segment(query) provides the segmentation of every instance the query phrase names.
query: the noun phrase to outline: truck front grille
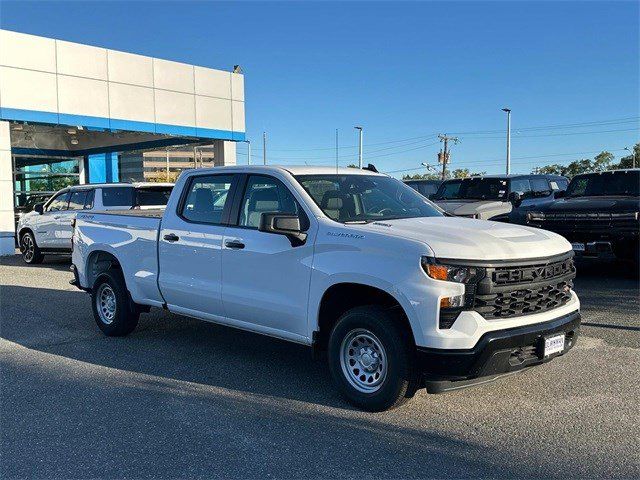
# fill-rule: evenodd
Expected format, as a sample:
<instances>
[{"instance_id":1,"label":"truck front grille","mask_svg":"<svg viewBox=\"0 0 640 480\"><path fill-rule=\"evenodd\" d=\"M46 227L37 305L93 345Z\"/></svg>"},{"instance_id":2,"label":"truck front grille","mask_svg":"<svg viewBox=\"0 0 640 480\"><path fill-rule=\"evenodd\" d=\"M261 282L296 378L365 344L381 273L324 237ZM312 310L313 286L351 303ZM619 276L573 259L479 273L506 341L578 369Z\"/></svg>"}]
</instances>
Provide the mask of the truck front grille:
<instances>
[{"instance_id":1,"label":"truck front grille","mask_svg":"<svg viewBox=\"0 0 640 480\"><path fill-rule=\"evenodd\" d=\"M635 212L611 213L597 212L599 213L546 213L544 219L541 223L541 227L550 230L560 232L570 231L577 232L584 231L588 232L597 231L606 231L610 229L620 229L625 230L638 228L638 219Z\"/></svg>"},{"instance_id":2,"label":"truck front grille","mask_svg":"<svg viewBox=\"0 0 640 480\"><path fill-rule=\"evenodd\" d=\"M555 309L569 302L571 298L572 281L576 273L573 258L574 253L570 252L562 257L539 261L526 265L515 265L511 264L487 266L485 276L478 282L473 299L473 309L487 319L499 319L533 314Z\"/></svg>"},{"instance_id":3,"label":"truck front grille","mask_svg":"<svg viewBox=\"0 0 640 480\"><path fill-rule=\"evenodd\" d=\"M572 284L570 280L532 288L523 288L491 294L481 295L475 295L474 310L481 314L484 318L491 319L506 318L538 313L560 307L570 301Z\"/></svg>"}]
</instances>

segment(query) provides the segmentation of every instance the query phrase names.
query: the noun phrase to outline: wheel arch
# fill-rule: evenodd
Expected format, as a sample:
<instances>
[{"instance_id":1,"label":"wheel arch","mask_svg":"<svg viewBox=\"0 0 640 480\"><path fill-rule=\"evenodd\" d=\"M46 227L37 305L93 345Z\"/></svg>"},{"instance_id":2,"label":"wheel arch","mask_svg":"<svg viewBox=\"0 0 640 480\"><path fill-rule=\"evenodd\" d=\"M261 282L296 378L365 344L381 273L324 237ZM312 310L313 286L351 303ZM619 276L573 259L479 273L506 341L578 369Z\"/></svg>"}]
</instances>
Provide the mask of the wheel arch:
<instances>
[{"instance_id":1,"label":"wheel arch","mask_svg":"<svg viewBox=\"0 0 640 480\"><path fill-rule=\"evenodd\" d=\"M339 318L347 311L358 306L373 305L378 305L397 312L398 321L408 330L414 345L416 344L415 332L412 326L409 313L400 299L381 286L359 281L341 281L332 284L325 289L317 307L313 336L313 345L316 350L325 350L331 330Z\"/></svg>"},{"instance_id":2,"label":"wheel arch","mask_svg":"<svg viewBox=\"0 0 640 480\"><path fill-rule=\"evenodd\" d=\"M122 268L120 262L114 254L108 251L98 249L93 251L88 255L85 267L86 277L86 283L89 288L93 288L94 283L102 273L114 269L122 271Z\"/></svg>"},{"instance_id":3,"label":"wheel arch","mask_svg":"<svg viewBox=\"0 0 640 480\"><path fill-rule=\"evenodd\" d=\"M18 242L21 242L20 241L22 237L26 232L31 233L34 239L35 242L36 240L36 244L37 246L37 241L34 230L31 226L23 226L18 230L17 235Z\"/></svg>"}]
</instances>

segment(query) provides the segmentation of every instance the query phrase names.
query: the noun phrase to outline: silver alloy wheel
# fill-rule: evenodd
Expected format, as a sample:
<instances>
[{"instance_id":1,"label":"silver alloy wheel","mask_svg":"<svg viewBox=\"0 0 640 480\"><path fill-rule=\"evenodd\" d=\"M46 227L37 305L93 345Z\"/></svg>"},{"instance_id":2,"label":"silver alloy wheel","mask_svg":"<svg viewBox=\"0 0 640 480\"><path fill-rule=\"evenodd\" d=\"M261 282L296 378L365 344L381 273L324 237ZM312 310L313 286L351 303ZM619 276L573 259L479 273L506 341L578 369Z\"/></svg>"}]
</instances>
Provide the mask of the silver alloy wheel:
<instances>
[{"instance_id":1,"label":"silver alloy wheel","mask_svg":"<svg viewBox=\"0 0 640 480\"><path fill-rule=\"evenodd\" d=\"M112 323L116 314L116 298L115 293L109 284L103 283L99 287L95 297L96 307L101 321L107 325Z\"/></svg>"},{"instance_id":2,"label":"silver alloy wheel","mask_svg":"<svg viewBox=\"0 0 640 480\"><path fill-rule=\"evenodd\" d=\"M386 352L382 343L373 333L365 329L356 329L351 331L344 337L340 349L340 360L343 373L351 385L359 391L365 393L372 393L378 390L386 378L388 362Z\"/></svg>"},{"instance_id":3,"label":"silver alloy wheel","mask_svg":"<svg viewBox=\"0 0 640 480\"><path fill-rule=\"evenodd\" d=\"M25 234L22 239L22 250L24 259L27 263L33 260L35 253L35 246L32 238L30 234Z\"/></svg>"}]
</instances>

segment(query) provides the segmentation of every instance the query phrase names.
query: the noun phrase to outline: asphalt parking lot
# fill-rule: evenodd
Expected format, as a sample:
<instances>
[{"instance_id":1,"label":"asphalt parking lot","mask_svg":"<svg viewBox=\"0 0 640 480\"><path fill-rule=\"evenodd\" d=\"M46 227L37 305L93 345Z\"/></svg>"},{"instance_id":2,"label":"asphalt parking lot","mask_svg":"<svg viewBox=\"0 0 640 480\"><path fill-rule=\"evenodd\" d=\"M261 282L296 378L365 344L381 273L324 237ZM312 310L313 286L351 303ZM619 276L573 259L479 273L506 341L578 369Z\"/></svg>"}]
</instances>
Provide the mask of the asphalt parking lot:
<instances>
[{"instance_id":1,"label":"asphalt parking lot","mask_svg":"<svg viewBox=\"0 0 640 480\"><path fill-rule=\"evenodd\" d=\"M157 311L142 316L138 329L127 338L105 338L94 324L87 295L70 286L69 259L49 257L42 266L25 266L17 256L0 259L1 478L135 478L256 477L294 478L542 477L640 477L640 308L638 276L629 265L580 263L576 289L582 300L584 325L579 343L567 356L492 384L440 395L429 395L422 391L405 407L378 415L355 411L335 393L325 363L311 358L307 348Z\"/></svg>"}]
</instances>

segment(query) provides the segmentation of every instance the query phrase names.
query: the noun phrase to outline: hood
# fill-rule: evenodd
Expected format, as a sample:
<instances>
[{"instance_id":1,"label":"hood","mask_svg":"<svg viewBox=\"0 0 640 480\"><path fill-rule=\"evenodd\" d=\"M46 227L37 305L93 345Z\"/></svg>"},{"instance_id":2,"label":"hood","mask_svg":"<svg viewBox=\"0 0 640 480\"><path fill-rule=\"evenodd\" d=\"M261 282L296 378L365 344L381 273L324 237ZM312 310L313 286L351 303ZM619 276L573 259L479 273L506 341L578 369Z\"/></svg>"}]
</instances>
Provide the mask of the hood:
<instances>
[{"instance_id":1,"label":"hood","mask_svg":"<svg viewBox=\"0 0 640 480\"><path fill-rule=\"evenodd\" d=\"M510 260L540 258L562 254L571 250L571 244L558 234L541 229L490 221L448 217L426 217L409 219L387 220L379 223L375 222L361 226L363 230L403 237L427 244L438 258L481 260Z\"/></svg>"},{"instance_id":2,"label":"hood","mask_svg":"<svg viewBox=\"0 0 640 480\"><path fill-rule=\"evenodd\" d=\"M488 219L498 215L511 213L512 205L510 202L494 200L465 200L447 200L434 202L449 214L460 216L466 216L477 215L479 219Z\"/></svg>"},{"instance_id":3,"label":"hood","mask_svg":"<svg viewBox=\"0 0 640 480\"><path fill-rule=\"evenodd\" d=\"M638 211L640 207L640 198L636 197L612 196L592 196L586 197L563 198L551 203L544 211L553 212L577 212L594 213L598 212L605 213L610 213Z\"/></svg>"}]
</instances>

